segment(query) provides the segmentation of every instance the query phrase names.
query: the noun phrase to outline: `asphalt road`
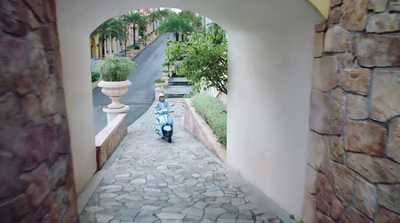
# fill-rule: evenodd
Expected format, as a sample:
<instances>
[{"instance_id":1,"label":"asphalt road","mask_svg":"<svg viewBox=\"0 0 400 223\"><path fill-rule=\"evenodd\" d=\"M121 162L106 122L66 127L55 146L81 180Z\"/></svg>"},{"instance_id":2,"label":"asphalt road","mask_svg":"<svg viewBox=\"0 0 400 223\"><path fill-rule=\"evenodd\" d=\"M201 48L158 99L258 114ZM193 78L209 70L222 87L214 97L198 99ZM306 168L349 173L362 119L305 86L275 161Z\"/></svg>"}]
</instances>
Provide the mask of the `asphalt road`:
<instances>
[{"instance_id":1,"label":"asphalt road","mask_svg":"<svg viewBox=\"0 0 400 223\"><path fill-rule=\"evenodd\" d=\"M162 34L159 38L138 55L133 61L138 64L136 71L131 73L128 78L132 83L126 95L121 98L119 102L130 106L127 116L128 126L134 122L146 112L155 100L154 89L155 87L153 81L158 78L162 77L161 71L163 70L162 63L164 62L166 47L167 49L167 37L172 38L172 35L168 34ZM96 134L102 130L107 124L106 113L102 112L103 107L111 103L111 99L103 94L100 88L93 89L94 122Z\"/></svg>"}]
</instances>

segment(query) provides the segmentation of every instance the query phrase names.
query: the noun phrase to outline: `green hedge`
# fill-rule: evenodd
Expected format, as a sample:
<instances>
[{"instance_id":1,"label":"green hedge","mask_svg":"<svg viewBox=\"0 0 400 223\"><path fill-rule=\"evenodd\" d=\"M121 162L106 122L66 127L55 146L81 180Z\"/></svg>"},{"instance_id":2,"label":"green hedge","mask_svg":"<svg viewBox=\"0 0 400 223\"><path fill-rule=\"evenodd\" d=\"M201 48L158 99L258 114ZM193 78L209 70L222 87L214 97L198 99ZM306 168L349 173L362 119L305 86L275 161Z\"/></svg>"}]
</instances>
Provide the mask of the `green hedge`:
<instances>
[{"instance_id":1,"label":"green hedge","mask_svg":"<svg viewBox=\"0 0 400 223\"><path fill-rule=\"evenodd\" d=\"M216 136L218 137L219 142L223 144L226 149L227 139L227 107L218 99L211 96L203 95L198 94L192 98L193 106L198 113L204 118L211 128Z\"/></svg>"},{"instance_id":2,"label":"green hedge","mask_svg":"<svg viewBox=\"0 0 400 223\"><path fill-rule=\"evenodd\" d=\"M131 45L127 47L127 50L135 49L136 51L136 49L140 49L140 45Z\"/></svg>"},{"instance_id":3,"label":"green hedge","mask_svg":"<svg viewBox=\"0 0 400 223\"><path fill-rule=\"evenodd\" d=\"M100 73L98 72L91 72L92 82L93 82L97 81L100 77Z\"/></svg>"}]
</instances>

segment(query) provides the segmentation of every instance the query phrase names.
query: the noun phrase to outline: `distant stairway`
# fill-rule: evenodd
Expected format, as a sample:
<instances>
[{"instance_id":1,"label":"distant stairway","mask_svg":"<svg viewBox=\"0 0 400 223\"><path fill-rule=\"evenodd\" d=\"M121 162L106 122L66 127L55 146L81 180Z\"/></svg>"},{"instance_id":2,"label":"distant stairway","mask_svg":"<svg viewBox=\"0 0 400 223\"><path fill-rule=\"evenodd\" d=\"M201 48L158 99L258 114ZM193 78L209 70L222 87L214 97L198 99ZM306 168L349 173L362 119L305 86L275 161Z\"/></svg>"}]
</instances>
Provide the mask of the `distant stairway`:
<instances>
[{"instance_id":1,"label":"distant stairway","mask_svg":"<svg viewBox=\"0 0 400 223\"><path fill-rule=\"evenodd\" d=\"M185 94L190 93L188 92L192 91L192 86L189 85L189 81L182 77L172 77L169 82L169 85L165 86L164 87L164 93L167 99L168 98L183 98Z\"/></svg>"}]
</instances>

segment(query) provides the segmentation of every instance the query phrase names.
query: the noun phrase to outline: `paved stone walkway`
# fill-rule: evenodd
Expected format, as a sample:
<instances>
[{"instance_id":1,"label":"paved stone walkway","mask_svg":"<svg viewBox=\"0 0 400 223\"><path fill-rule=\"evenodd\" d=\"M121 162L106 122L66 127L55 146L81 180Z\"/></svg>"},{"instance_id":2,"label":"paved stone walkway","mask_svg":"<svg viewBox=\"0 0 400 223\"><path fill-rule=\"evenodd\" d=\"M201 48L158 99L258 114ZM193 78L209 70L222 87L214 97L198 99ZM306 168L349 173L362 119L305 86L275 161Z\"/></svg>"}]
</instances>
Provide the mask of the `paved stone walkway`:
<instances>
[{"instance_id":1,"label":"paved stone walkway","mask_svg":"<svg viewBox=\"0 0 400 223\"><path fill-rule=\"evenodd\" d=\"M142 223L153 222L222 222L280 222L277 218L250 201L241 188L232 185L229 178L231 174L222 162L199 142L183 129L183 99L169 99L168 101L176 103L173 115L176 132L170 145L155 134L155 116L152 110L146 113L132 125L128 129L128 133L120 147L115 158L97 189L80 215L81 222L104 222L119 223L138 222Z\"/></svg>"}]
</instances>

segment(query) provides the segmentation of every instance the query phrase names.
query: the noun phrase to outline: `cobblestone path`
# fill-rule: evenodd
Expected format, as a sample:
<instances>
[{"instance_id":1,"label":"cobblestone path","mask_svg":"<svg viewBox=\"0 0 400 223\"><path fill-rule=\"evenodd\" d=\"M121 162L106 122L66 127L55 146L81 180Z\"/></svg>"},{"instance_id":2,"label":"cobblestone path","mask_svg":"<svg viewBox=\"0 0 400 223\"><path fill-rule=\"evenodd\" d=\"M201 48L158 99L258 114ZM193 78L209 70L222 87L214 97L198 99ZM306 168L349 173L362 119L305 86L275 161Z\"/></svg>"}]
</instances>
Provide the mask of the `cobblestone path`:
<instances>
[{"instance_id":1,"label":"cobblestone path","mask_svg":"<svg viewBox=\"0 0 400 223\"><path fill-rule=\"evenodd\" d=\"M219 159L183 129L183 99L171 99L167 101L175 103L173 116L175 123L175 133L171 144L160 138L155 134L155 116L152 109L146 113L132 125L128 129L128 134L123 141L116 157L107 171L103 179L80 215L81 222L106 222L119 223L138 222L142 223L155 222L280 222L277 218L250 201L241 188L232 185L229 179L232 174Z\"/></svg>"}]
</instances>

